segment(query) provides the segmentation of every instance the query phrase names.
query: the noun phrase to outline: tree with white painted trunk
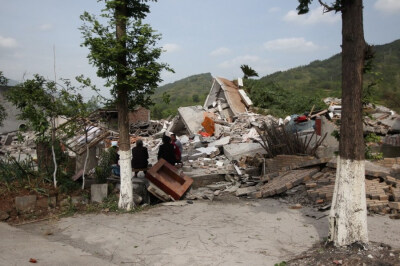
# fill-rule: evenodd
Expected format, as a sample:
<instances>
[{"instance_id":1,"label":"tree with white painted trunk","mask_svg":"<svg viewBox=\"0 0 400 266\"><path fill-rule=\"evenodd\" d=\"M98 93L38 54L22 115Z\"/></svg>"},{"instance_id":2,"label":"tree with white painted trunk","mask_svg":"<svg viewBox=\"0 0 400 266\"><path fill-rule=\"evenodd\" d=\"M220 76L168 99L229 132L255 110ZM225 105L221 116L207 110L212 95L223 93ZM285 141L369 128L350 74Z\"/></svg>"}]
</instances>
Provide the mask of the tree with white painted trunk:
<instances>
[{"instance_id":1,"label":"tree with white painted trunk","mask_svg":"<svg viewBox=\"0 0 400 266\"><path fill-rule=\"evenodd\" d=\"M151 103L150 96L162 80L160 76L162 69L172 71L167 64L157 62L163 49L155 47L156 43L160 38L148 24L143 24L142 21L150 11L147 3L153 0L104 0L105 6L101 15L108 22L104 26L93 16L86 12L81 17L84 23L80 29L84 38L83 46L89 47L90 52L88 56L90 63L98 68L97 75L107 81L105 86L111 88L111 93L114 99L118 113L119 143L121 184L119 204L120 208L128 210L134 208L131 177L132 178L128 109L139 105L148 107Z\"/></svg>"},{"instance_id":2,"label":"tree with white painted trunk","mask_svg":"<svg viewBox=\"0 0 400 266\"><path fill-rule=\"evenodd\" d=\"M341 12L342 19L342 113L340 131L339 155L337 159L337 166L336 179L331 210L329 217L330 225L330 240L334 242L335 246L345 246L357 242L364 243L368 243L367 216L366 200L365 191L365 167L363 130L362 117L362 94L364 61L367 46L364 39L363 22L363 0L337 0L329 5L320 0L317 1L324 7L324 12L334 11L335 12ZM299 5L297 9L300 14L307 13L312 0L299 0Z\"/></svg>"}]
</instances>

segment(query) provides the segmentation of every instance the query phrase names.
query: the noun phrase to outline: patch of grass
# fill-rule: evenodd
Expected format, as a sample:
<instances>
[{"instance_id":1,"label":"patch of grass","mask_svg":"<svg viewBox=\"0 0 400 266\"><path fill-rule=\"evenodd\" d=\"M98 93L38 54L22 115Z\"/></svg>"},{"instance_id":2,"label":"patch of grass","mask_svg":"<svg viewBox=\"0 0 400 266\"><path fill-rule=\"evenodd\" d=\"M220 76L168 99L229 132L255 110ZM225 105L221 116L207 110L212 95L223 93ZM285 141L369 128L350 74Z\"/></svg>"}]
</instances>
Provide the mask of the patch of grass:
<instances>
[{"instance_id":1,"label":"patch of grass","mask_svg":"<svg viewBox=\"0 0 400 266\"><path fill-rule=\"evenodd\" d=\"M287 262L285 261L283 261L279 263L275 263L274 266L286 266L287 264Z\"/></svg>"},{"instance_id":2,"label":"patch of grass","mask_svg":"<svg viewBox=\"0 0 400 266\"><path fill-rule=\"evenodd\" d=\"M61 212L59 216L62 217L68 217L72 216L76 213L77 213L78 210L74 204L73 205L70 198L68 198L69 200L69 204L66 209L62 212Z\"/></svg>"}]
</instances>

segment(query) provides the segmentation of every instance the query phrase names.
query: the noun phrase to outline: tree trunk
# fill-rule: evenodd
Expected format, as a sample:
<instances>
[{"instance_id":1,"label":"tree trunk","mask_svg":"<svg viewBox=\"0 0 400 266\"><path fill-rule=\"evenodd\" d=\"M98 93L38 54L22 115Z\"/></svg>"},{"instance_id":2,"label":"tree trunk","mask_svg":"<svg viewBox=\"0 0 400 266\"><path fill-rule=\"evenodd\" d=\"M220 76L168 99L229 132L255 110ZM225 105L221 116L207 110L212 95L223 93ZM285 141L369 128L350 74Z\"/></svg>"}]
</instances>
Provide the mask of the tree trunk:
<instances>
[{"instance_id":1,"label":"tree trunk","mask_svg":"<svg viewBox=\"0 0 400 266\"><path fill-rule=\"evenodd\" d=\"M85 124L85 139L86 151L86 155L84 165L82 177L82 190L84 190L85 184L85 176L86 168L89 156L89 152L88 135L88 128Z\"/></svg>"},{"instance_id":2,"label":"tree trunk","mask_svg":"<svg viewBox=\"0 0 400 266\"><path fill-rule=\"evenodd\" d=\"M52 133L52 142L51 146L53 159L54 166L53 179L54 187L57 188L57 166L58 168L57 164L55 152L54 148L55 142L55 117L51 118L51 122L52 128L51 127Z\"/></svg>"},{"instance_id":3,"label":"tree trunk","mask_svg":"<svg viewBox=\"0 0 400 266\"><path fill-rule=\"evenodd\" d=\"M337 159L337 166L336 179L330 215L330 238L334 243L335 246L345 246L356 242L360 242L364 243L368 242L367 217L365 187L365 173L364 146L362 116L362 90L365 44L363 28L363 5L362 0L344 0L342 5L342 111L340 133L339 155Z\"/></svg>"},{"instance_id":4,"label":"tree trunk","mask_svg":"<svg viewBox=\"0 0 400 266\"><path fill-rule=\"evenodd\" d=\"M119 150L120 158L119 162L120 166L120 178L121 182L120 195L118 206L122 209L130 210L134 207L132 185L131 151L130 150L129 124L128 111L128 90L125 85L127 74L126 70L127 66L126 41L123 39L126 35L126 28L128 16L127 15L127 1L124 0L116 6L115 12L116 22L116 37L121 50L118 60L119 65L117 72L117 103L118 117L119 139Z\"/></svg>"}]
</instances>

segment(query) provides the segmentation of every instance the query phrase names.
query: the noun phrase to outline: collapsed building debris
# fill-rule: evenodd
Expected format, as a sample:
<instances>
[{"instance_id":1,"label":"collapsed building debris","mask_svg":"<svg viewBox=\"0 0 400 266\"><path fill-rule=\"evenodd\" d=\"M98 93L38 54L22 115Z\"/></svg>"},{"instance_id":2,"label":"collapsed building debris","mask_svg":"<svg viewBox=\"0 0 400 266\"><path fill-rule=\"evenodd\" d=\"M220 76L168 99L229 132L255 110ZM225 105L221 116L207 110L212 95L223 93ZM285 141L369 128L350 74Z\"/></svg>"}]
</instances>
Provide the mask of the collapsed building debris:
<instances>
[{"instance_id":1,"label":"collapsed building debris","mask_svg":"<svg viewBox=\"0 0 400 266\"><path fill-rule=\"evenodd\" d=\"M262 141L259 142L262 146L268 153L269 157L273 157L279 154L304 154L315 155L317 149L322 143L326 137L327 133L321 138L315 140L311 143L315 134L314 130L310 137L306 135L303 139L298 132L291 133L287 132L286 128L275 123L269 126L264 122L261 129L256 128L256 129L260 136Z\"/></svg>"},{"instance_id":2,"label":"collapsed building debris","mask_svg":"<svg viewBox=\"0 0 400 266\"><path fill-rule=\"evenodd\" d=\"M147 190L162 201L185 199L213 199L224 193L232 193L236 196L259 197L267 197L290 194L295 189L302 186L307 188L306 196L315 204L329 203L333 194L335 161L329 162L334 151L338 149L338 141L330 134L338 129L336 122L341 116L340 99L327 99L328 108L325 110L311 111L308 115L294 116L284 120L267 115L256 114L249 111L252 104L244 91L233 82L220 78L215 78L209 94L203 106L179 107L177 116L170 121L151 121L147 109L136 109L137 116L130 116L131 146L138 139L142 139L149 152L149 163L153 166L148 169L146 176L150 183L146 182ZM75 180L82 174L86 150L89 148L88 174L96 166L100 150L109 147L111 140L118 140L118 132L114 131L117 119L117 111L101 109L82 119L73 136L62 133L60 136L65 146L77 156ZM394 207L399 201L400 187L395 170L383 164L377 171L379 165L374 164L374 168L366 168L368 205L371 211L379 204L387 211L399 210ZM390 110L376 108L370 119L366 119L366 132L374 132L385 135L384 143L400 146L399 116ZM174 167L156 159L161 135L176 133L184 148L182 155L183 167L179 170ZM16 142L17 135L10 135L2 139L3 147ZM329 154L320 151L333 148ZM117 177L113 182L120 182ZM141 193L146 190L140 189ZM145 195L140 196L145 199Z\"/></svg>"}]
</instances>

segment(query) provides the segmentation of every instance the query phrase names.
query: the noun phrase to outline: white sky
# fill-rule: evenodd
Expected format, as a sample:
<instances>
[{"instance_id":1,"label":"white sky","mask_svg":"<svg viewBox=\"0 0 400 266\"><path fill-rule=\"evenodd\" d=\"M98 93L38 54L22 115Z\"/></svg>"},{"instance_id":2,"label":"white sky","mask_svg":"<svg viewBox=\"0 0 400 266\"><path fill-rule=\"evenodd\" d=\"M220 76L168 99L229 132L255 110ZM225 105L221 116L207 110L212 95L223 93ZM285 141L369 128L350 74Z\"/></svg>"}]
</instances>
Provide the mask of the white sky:
<instances>
[{"instance_id":1,"label":"white sky","mask_svg":"<svg viewBox=\"0 0 400 266\"><path fill-rule=\"evenodd\" d=\"M298 0L161 0L151 4L151 12L145 20L164 37L158 44L166 50L161 61L167 63L175 70L175 74L163 73L164 84L172 82L188 76L207 72L230 79L236 78L242 75L239 65L247 64L257 71L261 77L279 70L284 70L301 65L305 65L317 59L326 59L340 51L341 37L341 27L340 14L328 13L323 15L321 8L315 0L310 14L298 16L295 10L298 4ZM0 70L8 78L20 81L37 73L54 80L54 68L53 45L56 52L56 69L57 77L71 79L78 75L83 74L91 78L101 88L103 82L96 77L95 69L87 63L88 49L79 46L83 40L79 28L82 24L78 16L85 11L98 14L103 5L95 0L0 0ZM366 41L372 44L384 44L400 38L400 0L364 0L364 28ZM86 97L92 92L85 92Z\"/></svg>"}]
</instances>

